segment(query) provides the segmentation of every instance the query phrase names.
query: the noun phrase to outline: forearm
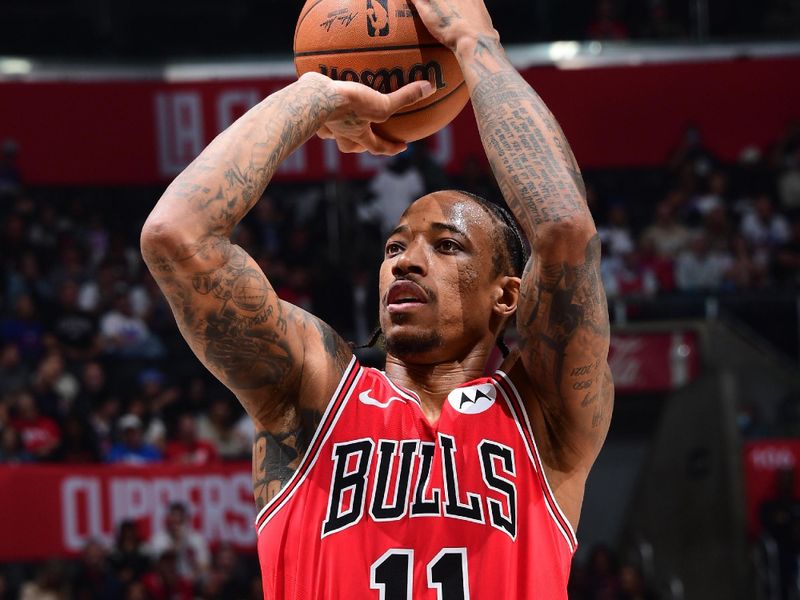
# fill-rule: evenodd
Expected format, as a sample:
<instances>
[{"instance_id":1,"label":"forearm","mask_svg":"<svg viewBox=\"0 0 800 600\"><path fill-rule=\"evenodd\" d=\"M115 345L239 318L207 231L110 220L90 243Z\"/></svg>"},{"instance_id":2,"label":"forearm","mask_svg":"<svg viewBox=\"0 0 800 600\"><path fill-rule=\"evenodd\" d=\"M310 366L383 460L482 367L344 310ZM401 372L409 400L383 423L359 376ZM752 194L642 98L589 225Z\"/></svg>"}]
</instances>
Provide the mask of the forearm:
<instances>
[{"instance_id":1,"label":"forearm","mask_svg":"<svg viewBox=\"0 0 800 600\"><path fill-rule=\"evenodd\" d=\"M259 199L281 162L315 133L340 104L340 97L319 78L307 76L268 97L249 111L215 139L169 186L152 212L145 227L145 234L162 235L165 229L177 232L186 244L212 236L227 236Z\"/></svg>"},{"instance_id":2,"label":"forearm","mask_svg":"<svg viewBox=\"0 0 800 600\"><path fill-rule=\"evenodd\" d=\"M585 189L579 167L561 128L545 103L509 62L496 37L485 35L463 40L457 46L456 53L470 91L472 102L484 148L498 183L509 206L533 244L539 244L551 237L550 232L562 231L566 225L591 236L594 228L585 198Z\"/></svg>"}]
</instances>

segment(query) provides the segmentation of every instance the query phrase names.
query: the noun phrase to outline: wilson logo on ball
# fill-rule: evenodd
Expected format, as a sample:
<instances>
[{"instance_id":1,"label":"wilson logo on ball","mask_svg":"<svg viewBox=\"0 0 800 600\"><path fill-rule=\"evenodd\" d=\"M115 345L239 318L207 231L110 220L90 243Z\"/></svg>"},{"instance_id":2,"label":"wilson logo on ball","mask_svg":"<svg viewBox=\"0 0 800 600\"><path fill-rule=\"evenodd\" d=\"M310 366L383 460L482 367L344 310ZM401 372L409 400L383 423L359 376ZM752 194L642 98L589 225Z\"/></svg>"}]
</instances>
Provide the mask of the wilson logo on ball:
<instances>
[{"instance_id":1,"label":"wilson logo on ball","mask_svg":"<svg viewBox=\"0 0 800 600\"><path fill-rule=\"evenodd\" d=\"M384 37L389 35L390 29L389 17L388 0L366 0L367 31L370 37Z\"/></svg>"},{"instance_id":2,"label":"wilson logo on ball","mask_svg":"<svg viewBox=\"0 0 800 600\"><path fill-rule=\"evenodd\" d=\"M412 65L407 73L399 67L357 71L353 69L345 68L341 70L337 67L329 67L323 64L319 64L319 72L335 80L359 82L383 93L387 93L396 90L410 82L428 80L439 89L447 87L442 67L437 61L430 61L424 64L420 63Z\"/></svg>"}]
</instances>

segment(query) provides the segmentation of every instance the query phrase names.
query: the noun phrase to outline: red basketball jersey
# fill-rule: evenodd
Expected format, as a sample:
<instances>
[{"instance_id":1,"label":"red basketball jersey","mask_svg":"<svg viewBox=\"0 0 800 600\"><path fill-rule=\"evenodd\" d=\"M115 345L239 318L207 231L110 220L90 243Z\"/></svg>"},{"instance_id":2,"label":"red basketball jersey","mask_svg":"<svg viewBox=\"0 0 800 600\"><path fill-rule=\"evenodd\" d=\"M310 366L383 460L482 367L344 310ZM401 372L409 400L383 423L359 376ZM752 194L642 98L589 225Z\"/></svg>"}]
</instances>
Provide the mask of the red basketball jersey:
<instances>
[{"instance_id":1,"label":"red basketball jersey","mask_svg":"<svg viewBox=\"0 0 800 600\"><path fill-rule=\"evenodd\" d=\"M397 386L381 371L362 367L353 359L328 407L305 456L292 478L257 516L258 546L265 598L287 600L475 600L506 599L553 600L566 599L567 580L576 543L573 530L556 503L544 475L527 416L514 386L503 372L462 385L449 394L437 423L431 425L421 411L419 397Z\"/></svg>"}]
</instances>

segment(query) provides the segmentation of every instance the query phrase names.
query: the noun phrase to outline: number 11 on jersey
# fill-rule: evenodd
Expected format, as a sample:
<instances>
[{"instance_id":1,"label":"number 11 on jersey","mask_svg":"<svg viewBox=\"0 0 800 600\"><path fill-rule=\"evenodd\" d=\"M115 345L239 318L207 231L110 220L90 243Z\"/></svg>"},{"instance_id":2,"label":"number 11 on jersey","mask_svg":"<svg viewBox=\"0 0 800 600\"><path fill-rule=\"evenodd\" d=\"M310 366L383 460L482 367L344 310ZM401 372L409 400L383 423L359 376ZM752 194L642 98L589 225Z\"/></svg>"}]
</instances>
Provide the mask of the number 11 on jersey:
<instances>
[{"instance_id":1,"label":"number 11 on jersey","mask_svg":"<svg viewBox=\"0 0 800 600\"><path fill-rule=\"evenodd\" d=\"M414 551L410 549L390 549L372 564L370 571L370 588L379 591L379 600L413 600L413 579ZM437 590L437 600L470 600L468 580L467 555L466 548L443 548L426 566L428 588Z\"/></svg>"}]
</instances>

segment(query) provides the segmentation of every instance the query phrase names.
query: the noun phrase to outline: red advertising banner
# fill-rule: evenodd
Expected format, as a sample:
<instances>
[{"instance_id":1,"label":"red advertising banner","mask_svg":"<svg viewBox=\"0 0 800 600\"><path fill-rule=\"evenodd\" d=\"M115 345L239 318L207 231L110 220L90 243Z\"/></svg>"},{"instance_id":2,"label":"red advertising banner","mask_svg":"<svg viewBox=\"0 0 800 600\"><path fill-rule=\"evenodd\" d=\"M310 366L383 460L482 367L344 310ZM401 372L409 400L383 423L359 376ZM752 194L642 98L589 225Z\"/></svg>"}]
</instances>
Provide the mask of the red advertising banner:
<instances>
[{"instance_id":1,"label":"red advertising banner","mask_svg":"<svg viewBox=\"0 0 800 600\"><path fill-rule=\"evenodd\" d=\"M291 81L284 77L170 82L149 79L113 81L0 82L0 139L11 138L19 142L21 170L26 183L40 185L106 185L161 184L170 180L197 155L214 136L261 99ZM530 68L522 72L551 107L566 131L581 165L589 169L663 165L690 121L699 128L705 144L725 161L735 160L743 147L753 144L763 147L779 138L790 120L800 118L800 58L753 58L746 60L726 60L562 70L551 66ZM382 161L369 155L343 155L337 151L334 143L313 139L286 161L277 177L286 180L322 179L333 175L356 178L369 177ZM434 156L451 172L458 170L468 156L484 156L471 109L466 108L452 125L430 140Z\"/></svg>"},{"instance_id":2,"label":"red advertising banner","mask_svg":"<svg viewBox=\"0 0 800 600\"><path fill-rule=\"evenodd\" d=\"M255 550L256 537L253 524L256 512L252 494L250 465L240 465L195 468L163 466L132 467L126 466L87 466L29 465L0 467L0 514L3 518L0 536L0 562L47 558L78 553L90 538L111 545L119 522L130 519L137 522L145 539L155 530L162 528L168 505L174 501L184 502L189 509L194 527L210 543L227 542L241 549Z\"/></svg>"},{"instance_id":3,"label":"red advertising banner","mask_svg":"<svg viewBox=\"0 0 800 600\"><path fill-rule=\"evenodd\" d=\"M662 333L616 333L612 335L608 359L612 372L617 393L638 393L670 391L688 383L698 376L700 369L700 352L696 333L689 331Z\"/></svg>"},{"instance_id":4,"label":"red advertising banner","mask_svg":"<svg viewBox=\"0 0 800 600\"><path fill-rule=\"evenodd\" d=\"M772 439L750 442L744 445L743 459L748 533L752 537L757 536L761 528L759 509L763 502L774 497L777 491L777 475L779 471L787 469L797 469L800 464L800 439ZM796 497L800 497L800 478L796 477L794 493Z\"/></svg>"}]
</instances>

